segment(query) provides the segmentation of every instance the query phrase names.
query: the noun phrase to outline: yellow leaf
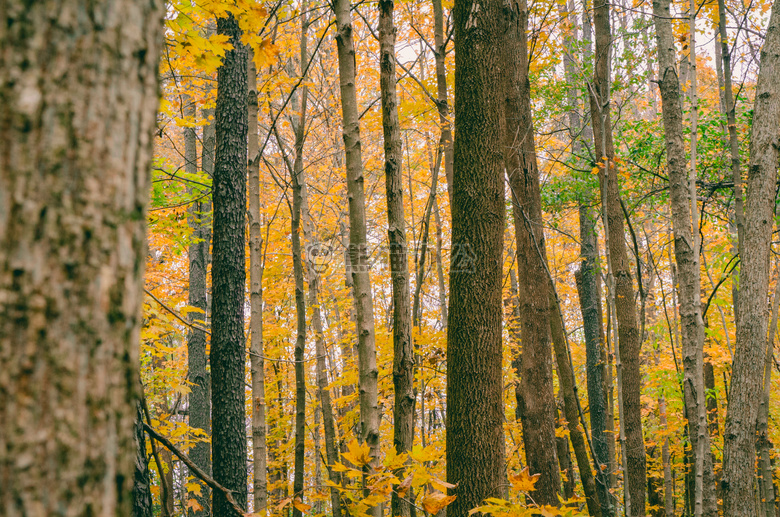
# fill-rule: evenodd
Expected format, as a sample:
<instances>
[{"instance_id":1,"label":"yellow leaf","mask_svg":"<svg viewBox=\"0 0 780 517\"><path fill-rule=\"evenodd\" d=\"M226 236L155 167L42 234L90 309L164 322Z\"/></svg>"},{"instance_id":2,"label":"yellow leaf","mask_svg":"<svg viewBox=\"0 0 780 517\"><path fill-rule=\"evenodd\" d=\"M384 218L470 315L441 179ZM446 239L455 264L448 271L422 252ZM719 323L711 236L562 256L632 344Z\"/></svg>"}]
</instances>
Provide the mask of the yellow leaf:
<instances>
[{"instance_id":1,"label":"yellow leaf","mask_svg":"<svg viewBox=\"0 0 780 517\"><path fill-rule=\"evenodd\" d=\"M434 488L440 491L444 492L448 489L455 488L457 485L446 482L434 477L432 477L430 481Z\"/></svg>"},{"instance_id":2,"label":"yellow leaf","mask_svg":"<svg viewBox=\"0 0 780 517\"><path fill-rule=\"evenodd\" d=\"M456 495L448 496L440 492L432 492L422 499L422 503L424 510L430 514L435 515L442 509L448 505L456 499Z\"/></svg>"},{"instance_id":3,"label":"yellow leaf","mask_svg":"<svg viewBox=\"0 0 780 517\"><path fill-rule=\"evenodd\" d=\"M367 444L358 444L357 440L352 440L348 445L348 452L344 453L342 456L356 466L363 466L369 464L371 461L370 450Z\"/></svg>"},{"instance_id":4,"label":"yellow leaf","mask_svg":"<svg viewBox=\"0 0 780 517\"><path fill-rule=\"evenodd\" d=\"M521 471L519 475L509 474L509 480L515 490L525 492L529 492L535 490L535 483L540 476L539 474L529 475L529 469L527 467Z\"/></svg>"},{"instance_id":5,"label":"yellow leaf","mask_svg":"<svg viewBox=\"0 0 780 517\"><path fill-rule=\"evenodd\" d=\"M406 478L405 478L401 484L396 489L398 496L402 498L406 495L412 484L413 478L413 474L411 474Z\"/></svg>"},{"instance_id":6,"label":"yellow leaf","mask_svg":"<svg viewBox=\"0 0 780 517\"><path fill-rule=\"evenodd\" d=\"M301 498L295 498L295 499L292 503L293 506L300 511L305 513L306 512L311 509L311 506L304 503L299 499Z\"/></svg>"}]
</instances>

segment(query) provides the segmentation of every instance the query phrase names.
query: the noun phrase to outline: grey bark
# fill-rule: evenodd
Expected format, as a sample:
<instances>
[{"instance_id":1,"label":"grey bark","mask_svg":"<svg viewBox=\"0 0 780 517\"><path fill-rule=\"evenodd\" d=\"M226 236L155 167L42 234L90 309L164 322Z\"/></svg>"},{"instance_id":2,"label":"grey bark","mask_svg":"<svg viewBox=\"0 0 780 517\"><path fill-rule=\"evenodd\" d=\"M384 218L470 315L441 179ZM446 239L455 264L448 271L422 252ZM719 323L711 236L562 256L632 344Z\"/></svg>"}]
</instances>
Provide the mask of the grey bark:
<instances>
[{"instance_id":1,"label":"grey bark","mask_svg":"<svg viewBox=\"0 0 780 517\"><path fill-rule=\"evenodd\" d=\"M145 221L158 86L157 67L162 38L163 2L128 0L8 1L2 2L3 27L0 31L0 218L0 432L0 510L5 516L93 515L131 515L136 452L135 425L139 395L139 340L144 262L146 254Z\"/></svg>"},{"instance_id":2,"label":"grey bark","mask_svg":"<svg viewBox=\"0 0 780 517\"><path fill-rule=\"evenodd\" d=\"M453 185L453 147L452 124L447 89L446 64L446 48L444 18L442 0L432 0L433 10L435 57L437 92L437 109L441 126L441 134L440 145L443 149L445 173L447 184L450 206L452 205Z\"/></svg>"},{"instance_id":3,"label":"grey bark","mask_svg":"<svg viewBox=\"0 0 780 517\"><path fill-rule=\"evenodd\" d=\"M393 422L393 442L396 453L400 455L411 450L414 436L415 397L414 390L414 365L415 361L412 337L408 261L404 207L403 201L402 152L396 88L395 27L393 19L394 0L379 0L380 81L385 160L385 177L387 204L389 254L393 296L393 375L394 397ZM393 516L409 517L412 512L412 505L394 490L391 497L391 511ZM405 476L403 469L395 474L402 480ZM422 278L418 276L418 289L422 284ZM427 219L431 220L429 208Z\"/></svg>"},{"instance_id":4,"label":"grey bark","mask_svg":"<svg viewBox=\"0 0 780 517\"><path fill-rule=\"evenodd\" d=\"M717 516L718 511L707 421L703 355L705 333L701 305L701 283L695 191L695 180L686 174L686 160L683 133L683 115L676 61L669 0L655 0L653 5L659 68L658 81L661 97L670 192L670 202L677 269L684 379L685 404L694 461L694 516ZM691 147L692 175L695 168L695 138L692 133ZM691 80L691 102L695 103L695 80ZM696 124L696 109L692 107L692 132Z\"/></svg>"},{"instance_id":5,"label":"grey bark","mask_svg":"<svg viewBox=\"0 0 780 517\"><path fill-rule=\"evenodd\" d=\"M776 80L780 73L780 8L776 2L772 7L766 38L761 52L760 69L757 82L752 129L744 225L744 233L740 277L740 299L737 309L737 334L724 439L723 488L724 514L751 517L758 515L752 489L755 476L755 424L758 412L759 398L754 395L761 391L767 328L767 306L769 267L769 249L773 224L772 214L778 163L778 127L780 123L780 81Z\"/></svg>"},{"instance_id":6,"label":"grey bark","mask_svg":"<svg viewBox=\"0 0 780 517\"><path fill-rule=\"evenodd\" d=\"M372 464L379 458L379 420L375 334L373 310L373 298L368 268L364 181L359 122L359 113L356 94L356 72L355 51L349 0L336 0L333 6L335 11L337 31L336 35L342 112L342 127L346 158L347 186L349 205L349 239L350 275L353 282L353 295L355 302L358 343L359 395L360 415L360 439L369 446ZM381 506L370 508L370 514L378 517Z\"/></svg>"}]
</instances>

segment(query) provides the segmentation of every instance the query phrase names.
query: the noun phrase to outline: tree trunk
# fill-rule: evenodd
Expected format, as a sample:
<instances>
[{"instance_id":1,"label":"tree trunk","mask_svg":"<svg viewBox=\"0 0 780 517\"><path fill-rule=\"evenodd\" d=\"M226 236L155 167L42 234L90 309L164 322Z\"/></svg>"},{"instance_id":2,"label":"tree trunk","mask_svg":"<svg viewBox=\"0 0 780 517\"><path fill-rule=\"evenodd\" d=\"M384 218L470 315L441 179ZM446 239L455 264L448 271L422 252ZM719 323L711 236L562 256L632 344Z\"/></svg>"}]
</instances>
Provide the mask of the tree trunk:
<instances>
[{"instance_id":1,"label":"tree trunk","mask_svg":"<svg viewBox=\"0 0 780 517\"><path fill-rule=\"evenodd\" d=\"M780 72L780 8L776 2L772 7L767 33L761 55L753 118L743 242L740 277L740 300L737 309L737 333L725 433L723 475L724 515L757 516L757 508L752 496L755 473L755 425L760 401L756 394L761 392L767 331L767 308L769 265L769 249L773 224L773 211L778 159L778 125L780 121L780 83L776 80Z\"/></svg>"},{"instance_id":2,"label":"tree trunk","mask_svg":"<svg viewBox=\"0 0 780 517\"><path fill-rule=\"evenodd\" d=\"M625 479L627 500L631 499L626 516L635 517L645 517L646 470L640 399L641 375L639 358L641 339L636 310L634 289L625 239L624 220L621 205L617 171L615 166L610 113L610 61L611 33L609 17L609 4L602 0L596 0L594 4L595 53L594 79L590 92L591 112L596 155L602 164L599 168L599 175L607 246L609 293L615 307L614 313L618 339L615 345L619 395L618 405L624 410L620 418L621 432L625 434L624 454L626 466Z\"/></svg>"},{"instance_id":3,"label":"tree trunk","mask_svg":"<svg viewBox=\"0 0 780 517\"><path fill-rule=\"evenodd\" d=\"M695 178L689 178L686 172L686 161L683 134L683 116L676 62L669 0L655 0L653 6L658 54L659 72L658 82L661 96L670 192L670 204L674 237L675 260L678 272L681 332L684 378L684 397L694 462L695 487L694 492L694 516L717 517L718 510L707 420L704 378L703 352L705 333L701 307L701 278L698 248L698 230L695 193ZM695 138L692 133L691 167L695 167ZM695 109L692 108L691 123L695 124Z\"/></svg>"},{"instance_id":4,"label":"tree trunk","mask_svg":"<svg viewBox=\"0 0 780 517\"><path fill-rule=\"evenodd\" d=\"M250 265L250 362L252 401L253 490L253 512L266 516L268 503L267 482L267 462L264 352L263 331L263 293L262 282L264 273L262 228L260 199L259 148L258 119L257 74L252 50L247 58L248 74L248 125L249 129L248 152L249 162L248 173L249 200L248 205Z\"/></svg>"},{"instance_id":5,"label":"tree trunk","mask_svg":"<svg viewBox=\"0 0 780 517\"><path fill-rule=\"evenodd\" d=\"M360 438L369 446L372 466L379 458L379 421L375 332L373 310L373 298L368 268L364 181L359 124L359 113L356 95L356 69L353 30L350 9L350 0L335 0L334 7L337 29L337 45L343 124L343 136L346 155L347 185L349 204L349 241L350 273L353 283L353 296L355 301L358 343L359 397L360 411ZM378 517L381 506L370 508L370 514Z\"/></svg>"},{"instance_id":6,"label":"tree trunk","mask_svg":"<svg viewBox=\"0 0 780 517\"><path fill-rule=\"evenodd\" d=\"M217 20L217 34L229 36L233 49L226 52L223 63L218 70L218 88L215 120L216 128L216 144L213 198L212 334L210 355L212 378L213 472L215 481L233 491L237 503L245 509L247 500L247 468L245 416L245 355L244 342L245 244L248 115L247 104L247 49L241 42L241 32L237 20L231 15ZM216 490L213 494L213 514L220 516L237 515L223 494Z\"/></svg>"},{"instance_id":7,"label":"tree trunk","mask_svg":"<svg viewBox=\"0 0 780 517\"><path fill-rule=\"evenodd\" d=\"M411 451L414 434L414 352L412 340L409 281L405 219L403 202L402 153L396 89L395 40L396 31L393 20L394 0L379 0L380 79L385 160L385 177L388 215L388 237L393 296L393 342L394 346L393 367L394 407L393 414L394 448L399 455ZM411 513L411 504L393 491L391 505L392 516L408 517ZM399 479L403 479L403 472L398 472ZM430 208L426 218L430 219Z\"/></svg>"},{"instance_id":8,"label":"tree trunk","mask_svg":"<svg viewBox=\"0 0 780 517\"><path fill-rule=\"evenodd\" d=\"M188 306L200 309L189 313L189 321L199 327L206 327L207 301L207 273L211 235L207 213L210 211L210 196L191 204L188 218L192 233L192 240L189 246L189 277ZM210 435L211 427L210 402L206 349L207 338L205 332L194 327L189 330L187 339L188 359L188 374L191 385L191 391L189 395L189 427L202 430L206 435ZM185 147L185 172L194 175L198 173L197 145L197 136L195 128L186 128L184 133ZM210 475L211 471L211 450L209 442L200 437L190 451L190 457L197 466ZM208 512L210 494L208 486L196 477L191 480L200 485L200 494L191 494L201 509L188 508L189 517L205 517ZM185 115L195 118L196 114L194 102L188 101L185 107Z\"/></svg>"},{"instance_id":9,"label":"tree trunk","mask_svg":"<svg viewBox=\"0 0 780 517\"><path fill-rule=\"evenodd\" d=\"M291 211L291 242L295 289L295 297L297 329L294 353L296 394L295 437L293 500L304 502L305 454L306 400L305 357L306 335L306 308L303 263L303 253L301 243L303 192L305 186L303 176L304 166L303 153L306 131L306 115L308 95L308 90L305 86L300 93L300 99L294 100L293 109L297 112L293 118L292 124L295 135L295 155L291 174L292 178L293 200ZM307 60L306 41L306 19L304 15L301 42L301 67L305 66ZM293 517L302 517L303 513L298 505L293 505L292 513Z\"/></svg>"},{"instance_id":10,"label":"tree trunk","mask_svg":"<svg viewBox=\"0 0 780 517\"><path fill-rule=\"evenodd\" d=\"M458 496L447 509L447 517L466 517L469 511L489 497L500 497L505 480L503 451L502 315L502 288L503 234L505 222L502 126L503 96L500 91L504 29L502 6L500 0L489 0L477 3L471 0L455 0L454 10L456 71L455 88L455 127L459 138L455 141L452 212L452 253L451 260L447 360L446 460L448 482L459 485L452 492Z\"/></svg>"},{"instance_id":11,"label":"tree trunk","mask_svg":"<svg viewBox=\"0 0 780 517\"><path fill-rule=\"evenodd\" d=\"M446 48L444 18L442 0L432 0L433 10L436 80L437 84L437 109L441 126L441 135L440 146L443 147L444 163L450 206L452 206L453 186L453 146L451 114L448 101L446 67Z\"/></svg>"},{"instance_id":12,"label":"tree trunk","mask_svg":"<svg viewBox=\"0 0 780 517\"><path fill-rule=\"evenodd\" d=\"M596 486L602 514L606 517L614 515L613 497L610 491L609 469L612 462L608 442L615 439L607 432L607 404L608 400L605 388L607 366L602 317L600 279L598 275L598 249L595 222L589 209L582 204L579 210L581 253L583 258L579 270L575 273L580 302L586 346L586 370L591 432L598 476Z\"/></svg>"},{"instance_id":13,"label":"tree trunk","mask_svg":"<svg viewBox=\"0 0 780 517\"><path fill-rule=\"evenodd\" d=\"M433 208L436 227L436 266L438 286L438 295L440 314L440 324L442 330L446 330L448 318L446 296L446 291L443 264L442 250L443 246L442 237L442 224L439 212L438 202L435 197L433 201L434 205Z\"/></svg>"},{"instance_id":14,"label":"tree trunk","mask_svg":"<svg viewBox=\"0 0 780 517\"><path fill-rule=\"evenodd\" d=\"M134 479L132 491L132 510L131 517L153 517L153 504L150 487L150 475L147 457L145 435L143 425L143 417L140 400L136 404L137 408L135 422L134 422L136 451Z\"/></svg>"},{"instance_id":15,"label":"tree trunk","mask_svg":"<svg viewBox=\"0 0 780 517\"><path fill-rule=\"evenodd\" d=\"M761 498L765 517L774 517L775 509L775 497L773 467L771 461L771 454L773 445L770 439L768 429L768 419L771 390L771 377L774 354L774 342L778 321L778 311L780 307L780 274L778 274L776 284L770 325L767 339L763 378L762 398L759 408L756 428L757 434L757 447L759 452L758 465Z\"/></svg>"},{"instance_id":16,"label":"tree trunk","mask_svg":"<svg viewBox=\"0 0 780 517\"><path fill-rule=\"evenodd\" d=\"M550 327L549 282L545 267L545 244L542 226L541 198L530 105L530 85L528 77L528 53L525 33L528 15L526 2L515 2L507 11L507 32L502 42L503 62L505 126L503 138L506 171L509 177L517 250L518 278L519 291L524 294L519 298L522 359L519 374L524 409L522 413L523 436L527 461L531 474L541 474L535 485L534 500L540 504L558 506L561 481L555 444L555 397L553 389Z\"/></svg>"},{"instance_id":17,"label":"tree trunk","mask_svg":"<svg viewBox=\"0 0 780 517\"><path fill-rule=\"evenodd\" d=\"M101 0L90 2L76 0L31 2L10 0L3 3L3 28L0 32L0 206L0 361L0 509L7 516L85 515L131 515L133 501L136 404L139 397L139 348L149 170L158 94L157 68L162 36L163 5L159 2Z\"/></svg>"}]
</instances>

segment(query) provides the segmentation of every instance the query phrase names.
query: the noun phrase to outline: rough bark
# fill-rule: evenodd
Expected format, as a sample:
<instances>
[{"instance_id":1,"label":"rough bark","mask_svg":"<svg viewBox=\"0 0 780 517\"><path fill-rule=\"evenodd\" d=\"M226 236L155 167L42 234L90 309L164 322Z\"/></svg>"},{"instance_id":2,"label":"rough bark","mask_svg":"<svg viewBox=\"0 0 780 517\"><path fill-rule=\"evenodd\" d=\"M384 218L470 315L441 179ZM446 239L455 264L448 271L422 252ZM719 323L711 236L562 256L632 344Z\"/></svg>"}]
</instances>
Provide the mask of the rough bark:
<instances>
[{"instance_id":1,"label":"rough bark","mask_svg":"<svg viewBox=\"0 0 780 517\"><path fill-rule=\"evenodd\" d=\"M602 0L595 0L594 5L595 53L594 79L589 91L596 157L600 160L599 173L608 259L609 298L613 302L617 340L615 348L619 395L618 406L622 408L621 423L621 434L625 434L624 454L626 466L625 471L626 495L630 502L627 514L633 517L644 517L646 484L645 448L642 427L640 394L641 382L640 359L641 338L636 311L634 290L630 264L625 241L624 219L621 206L617 171L614 162L614 151L610 110L610 58L611 34L608 3Z\"/></svg>"},{"instance_id":2,"label":"rough bark","mask_svg":"<svg viewBox=\"0 0 780 517\"><path fill-rule=\"evenodd\" d=\"M393 303L393 375L394 397L393 422L393 444L398 455L408 452L412 448L414 432L414 351L412 342L409 279L405 219L403 200L402 153L396 89L395 41L396 31L393 20L394 0L379 0L380 81L385 160L385 177L387 204L388 234ZM393 491L391 501L392 516L408 517L411 513L411 504ZM403 479L403 472L398 472L399 479ZM426 217L430 219L430 208Z\"/></svg>"},{"instance_id":3,"label":"rough bark","mask_svg":"<svg viewBox=\"0 0 780 517\"><path fill-rule=\"evenodd\" d=\"M586 348L586 371L591 433L598 475L596 484L602 515L607 516L615 515L610 489L609 469L612 462L610 458L609 441L615 441L607 429L607 395L605 387L607 363L605 350L601 302L600 278L598 274L598 252L595 222L590 210L585 206L581 206L579 210L581 253L582 259L580 269L575 273L581 309Z\"/></svg>"},{"instance_id":4,"label":"rough bark","mask_svg":"<svg viewBox=\"0 0 780 517\"><path fill-rule=\"evenodd\" d=\"M262 228L260 198L259 148L257 74L252 51L247 56L248 76L248 125L249 129L248 150L248 210L250 265L249 264L250 287L250 360L252 411L253 511L262 515L266 514L268 496L267 489L267 443L265 393L264 351L263 332L263 293L262 282L264 273Z\"/></svg>"},{"instance_id":5,"label":"rough bark","mask_svg":"<svg viewBox=\"0 0 780 517\"><path fill-rule=\"evenodd\" d=\"M452 212L452 253L451 260L447 360L446 463L448 482L459 485L452 491L458 497L447 509L447 517L466 517L469 511L489 497L501 497L504 480L503 433L502 368L502 285L503 235L505 221L502 140L503 96L500 91L504 26L502 4L499 0L482 1L456 0L454 6L455 40L455 130L459 134L454 144L454 166Z\"/></svg>"},{"instance_id":6,"label":"rough bark","mask_svg":"<svg viewBox=\"0 0 780 517\"><path fill-rule=\"evenodd\" d=\"M439 211L438 202L435 197L433 209L436 227L436 265L438 288L438 297L440 313L440 325L442 330L446 330L448 317L446 295L445 279L443 265L443 260L442 251L443 247L442 230L442 223Z\"/></svg>"},{"instance_id":7,"label":"rough bark","mask_svg":"<svg viewBox=\"0 0 780 517\"><path fill-rule=\"evenodd\" d=\"M776 80L780 72L780 8L776 2L772 7L766 38L761 53L753 117L743 242L740 277L740 299L737 309L737 332L724 442L723 480L724 514L751 517L758 514L752 488L755 475L755 426L760 398L754 395L761 391L767 328L767 308L769 265L769 249L773 224L773 211L778 159L778 126L780 122L780 83Z\"/></svg>"},{"instance_id":8,"label":"rough bark","mask_svg":"<svg viewBox=\"0 0 780 517\"><path fill-rule=\"evenodd\" d=\"M153 502L150 487L150 476L147 456L145 435L143 425L143 417L140 400L136 404L137 408L135 422L134 421L136 452L134 478L132 497L132 510L131 517L152 517L153 513Z\"/></svg>"},{"instance_id":9,"label":"rough bark","mask_svg":"<svg viewBox=\"0 0 780 517\"><path fill-rule=\"evenodd\" d=\"M157 64L162 38L163 2L106 0L90 2L76 0L28 2L11 0L2 3L3 27L0 31L0 186L0 396L0 509L7 516L90 515L130 515L136 452L134 421L139 394L138 358L144 262L146 254L145 225L152 137L157 103Z\"/></svg>"},{"instance_id":10,"label":"rough bark","mask_svg":"<svg viewBox=\"0 0 780 517\"><path fill-rule=\"evenodd\" d=\"M246 213L248 111L247 106L247 49L241 42L241 31L235 18L230 15L217 21L217 34L229 36L233 49L226 52L222 65L218 68L218 86L215 118L216 140L215 165L212 196L213 200L212 333L210 358L212 378L212 422L213 476L216 482L233 491L237 503L245 509L247 501L246 437L244 320ZM213 492L213 514L220 516L237 515L223 493Z\"/></svg>"},{"instance_id":11,"label":"rough bark","mask_svg":"<svg viewBox=\"0 0 780 517\"><path fill-rule=\"evenodd\" d=\"M189 321L195 325L189 329L187 340L188 362L188 374L191 387L188 418L190 427L202 430L206 435L210 434L211 425L209 383L207 370L206 333L195 327L205 327L207 310L207 272L211 236L210 225L207 214L210 210L210 195L203 199L195 202L190 206L188 217L192 235L188 253L189 271L188 305L199 310L189 313ZM184 133L185 147L185 171L189 174L196 174L198 170L197 147L197 136L195 128L186 128ZM201 437L190 451L190 457L204 472L211 473L210 444L208 440ZM192 481L201 485L200 494L191 494L201 509L190 508L187 513L191 517L203 517L207 515L210 498L208 486L195 476ZM185 105L185 115L195 118L196 114L195 104L190 101Z\"/></svg>"},{"instance_id":12,"label":"rough bark","mask_svg":"<svg viewBox=\"0 0 780 517\"><path fill-rule=\"evenodd\" d=\"M669 0L655 0L653 5L659 68L658 84L661 96L670 194L670 205L674 238L675 261L677 265L677 271L684 379L684 397L694 461L694 515L717 516L718 511L707 421L703 355L705 332L701 306L701 278L698 247L698 229L695 205L695 178L688 178L683 131L683 116L679 77L677 71ZM695 140L692 133L691 167L695 167ZM695 125L695 111L692 107L691 123Z\"/></svg>"},{"instance_id":13,"label":"rough bark","mask_svg":"<svg viewBox=\"0 0 780 517\"><path fill-rule=\"evenodd\" d=\"M353 297L355 301L358 350L360 423L360 438L369 446L372 465L379 456L379 420L375 334L373 310L373 298L368 268L364 181L359 122L359 113L356 95L356 68L352 21L350 11L350 0L336 0L333 6L335 11L337 31L336 35L343 123L342 127L346 158L347 188L349 203L349 237L350 275L353 282ZM378 515L381 507L377 506L370 509L371 515Z\"/></svg>"},{"instance_id":14,"label":"rough bark","mask_svg":"<svg viewBox=\"0 0 780 517\"><path fill-rule=\"evenodd\" d=\"M772 305L772 313L767 340L764 367L762 396L759 408L756 428L757 434L757 448L759 452L758 465L759 485L759 492L765 517L774 517L775 511L775 498L774 475L771 454L773 445L769 436L768 426L771 389L771 379L774 355L774 343L778 320L778 311L780 307L780 292L777 288L780 283L776 281L775 293Z\"/></svg>"},{"instance_id":15,"label":"rough bark","mask_svg":"<svg viewBox=\"0 0 780 517\"><path fill-rule=\"evenodd\" d=\"M555 444L555 397L553 389L550 327L549 284L545 267L545 244L542 222L540 187L530 106L530 85L528 77L528 52L525 32L528 14L525 2L514 2L509 9L505 9L507 32L502 42L504 107L506 120L503 138L506 169L510 186L517 251L518 277L519 291L525 294L519 298L522 357L519 374L523 405L522 419L524 443L527 461L531 474L541 474L535 486L534 499L539 504L558 505L561 481Z\"/></svg>"}]
</instances>

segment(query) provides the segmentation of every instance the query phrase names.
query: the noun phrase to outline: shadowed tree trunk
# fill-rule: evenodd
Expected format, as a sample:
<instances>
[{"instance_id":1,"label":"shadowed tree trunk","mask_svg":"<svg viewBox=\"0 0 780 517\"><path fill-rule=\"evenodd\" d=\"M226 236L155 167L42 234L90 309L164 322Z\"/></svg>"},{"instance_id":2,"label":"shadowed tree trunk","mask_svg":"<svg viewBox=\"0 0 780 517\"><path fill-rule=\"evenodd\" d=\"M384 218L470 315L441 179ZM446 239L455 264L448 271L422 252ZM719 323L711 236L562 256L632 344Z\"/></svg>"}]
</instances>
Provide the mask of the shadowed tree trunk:
<instances>
[{"instance_id":1,"label":"shadowed tree trunk","mask_svg":"<svg viewBox=\"0 0 780 517\"><path fill-rule=\"evenodd\" d=\"M447 361L446 457L447 481L459 485L451 492L458 496L447 509L447 517L466 517L469 511L489 497L501 497L505 475L502 391L502 285L503 233L505 224L502 128L503 96L500 89L504 27L501 1L455 0L454 11L455 33L455 126L458 136L454 145L454 168L452 206L452 254L451 258Z\"/></svg>"},{"instance_id":2,"label":"shadowed tree trunk","mask_svg":"<svg viewBox=\"0 0 780 517\"><path fill-rule=\"evenodd\" d=\"M0 513L11 516L81 515L124 516L132 513L137 420L140 315L146 242L145 233L152 141L158 97L158 59L162 37L163 3L133 0L75 0L30 2L10 0L3 3L3 28L0 32L0 249L0 424Z\"/></svg>"},{"instance_id":3,"label":"shadowed tree trunk","mask_svg":"<svg viewBox=\"0 0 780 517\"><path fill-rule=\"evenodd\" d=\"M394 0L379 0L380 79L385 161L385 177L388 217L388 238L393 297L393 341L394 347L393 368L394 408L393 412L394 448L399 455L412 449L414 434L414 355L411 326L409 279L402 179L402 153L396 89L395 38L396 31L393 20ZM411 505L393 490L391 501L392 516L411 516ZM403 472L397 472L398 477L403 479ZM422 283L422 278L418 276L418 282ZM431 219L428 209L427 220Z\"/></svg>"},{"instance_id":4,"label":"shadowed tree trunk","mask_svg":"<svg viewBox=\"0 0 780 517\"><path fill-rule=\"evenodd\" d=\"M137 407L135 423L134 422L136 447L136 456L132 497L133 505L131 517L152 517L153 513L153 504L150 487L150 475L147 456L145 434L143 427L143 416L140 401L136 403Z\"/></svg>"},{"instance_id":5,"label":"shadowed tree trunk","mask_svg":"<svg viewBox=\"0 0 780 517\"><path fill-rule=\"evenodd\" d=\"M755 426L760 398L755 395L761 392L767 339L767 308L769 265L769 249L773 224L772 214L778 163L778 126L780 122L780 81L776 80L780 72L780 8L776 2L772 7L766 38L762 49L753 116L743 242L740 278L740 299L737 308L737 332L724 440L724 457L722 486L724 499L724 515L751 517L758 515L753 492L756 454L755 443Z\"/></svg>"},{"instance_id":6,"label":"shadowed tree trunk","mask_svg":"<svg viewBox=\"0 0 780 517\"><path fill-rule=\"evenodd\" d=\"M244 328L246 213L248 111L247 106L247 49L241 42L241 29L232 14L217 20L217 34L229 36L233 49L226 52L223 63L218 70L218 88L215 118L216 134L215 168L213 182L213 200L212 333L210 359L212 378L212 422L213 476L215 481L234 492L235 499L241 507L246 508L247 498L247 480ZM213 514L217 516L234 516L236 512L221 492L215 491L213 495Z\"/></svg>"}]
</instances>

